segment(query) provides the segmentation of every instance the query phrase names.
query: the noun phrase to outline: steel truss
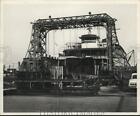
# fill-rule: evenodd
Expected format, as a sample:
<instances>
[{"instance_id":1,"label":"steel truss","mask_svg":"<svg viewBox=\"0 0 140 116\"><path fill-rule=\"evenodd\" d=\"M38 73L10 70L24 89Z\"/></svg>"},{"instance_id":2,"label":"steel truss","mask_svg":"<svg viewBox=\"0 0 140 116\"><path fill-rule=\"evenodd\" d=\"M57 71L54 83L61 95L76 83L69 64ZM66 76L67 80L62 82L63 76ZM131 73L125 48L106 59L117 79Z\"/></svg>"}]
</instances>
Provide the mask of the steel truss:
<instances>
[{"instance_id":1,"label":"steel truss","mask_svg":"<svg viewBox=\"0 0 140 116\"><path fill-rule=\"evenodd\" d=\"M55 18L51 18L51 16L50 15L49 19L39 19L36 21L31 24L33 24L32 27L33 31L32 33L32 37L30 41L30 46L27 52L26 58L40 59L43 57L47 56L47 46L46 48L47 42L47 34L52 30L72 29L77 28L85 28L98 26L102 26L106 28L107 34L107 44L108 62L108 68L111 72L113 68L114 65L115 67L115 59L120 60L124 59L125 54L126 54L124 50L120 47L118 39L116 34L115 21L117 20L111 17L107 14L105 13L101 13L103 14L93 14L78 16L65 17ZM118 51L119 55L115 55ZM120 57L120 54L122 54L124 55Z\"/></svg>"}]
</instances>

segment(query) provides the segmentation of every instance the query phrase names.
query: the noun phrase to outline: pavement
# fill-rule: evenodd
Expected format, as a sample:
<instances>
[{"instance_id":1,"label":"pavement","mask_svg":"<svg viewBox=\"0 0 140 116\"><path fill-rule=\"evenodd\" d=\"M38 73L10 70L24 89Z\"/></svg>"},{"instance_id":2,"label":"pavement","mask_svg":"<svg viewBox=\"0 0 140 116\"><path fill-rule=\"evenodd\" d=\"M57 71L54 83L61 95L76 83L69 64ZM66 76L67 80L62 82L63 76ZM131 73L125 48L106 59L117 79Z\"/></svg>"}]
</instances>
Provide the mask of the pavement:
<instances>
[{"instance_id":1,"label":"pavement","mask_svg":"<svg viewBox=\"0 0 140 116\"><path fill-rule=\"evenodd\" d=\"M102 87L97 96L61 96L41 95L35 95L37 96L31 95L18 95L4 96L4 112L136 112L137 110L137 96L135 92L127 92L119 91L116 87L116 90L112 91L114 89L110 88Z\"/></svg>"}]
</instances>

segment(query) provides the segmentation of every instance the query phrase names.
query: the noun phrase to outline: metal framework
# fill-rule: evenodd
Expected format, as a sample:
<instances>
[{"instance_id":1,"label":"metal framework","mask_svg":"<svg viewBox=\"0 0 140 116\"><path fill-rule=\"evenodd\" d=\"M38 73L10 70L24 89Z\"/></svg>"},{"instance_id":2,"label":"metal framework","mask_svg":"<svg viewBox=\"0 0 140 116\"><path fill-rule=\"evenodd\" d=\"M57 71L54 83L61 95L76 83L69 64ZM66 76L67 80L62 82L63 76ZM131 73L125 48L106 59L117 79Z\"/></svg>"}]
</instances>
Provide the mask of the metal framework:
<instances>
[{"instance_id":1,"label":"metal framework","mask_svg":"<svg viewBox=\"0 0 140 116\"><path fill-rule=\"evenodd\" d=\"M106 13L98 14L93 14L89 13L89 15L75 16L68 17L52 18L49 15L49 19L39 19L36 21L31 24L33 24L32 27L33 30L29 48L26 56L27 58L40 59L43 57L47 56L47 46L46 48L47 42L47 34L52 30L72 29L77 28L85 28L98 26L102 26L106 28L107 34L107 42L108 64L108 68L111 72L112 71L114 64L113 57L120 59L121 58L117 56L113 56L113 52L116 51L116 48L120 48L118 49L119 53L121 50L121 54L126 54L122 47L117 47L115 46L120 46L118 40L116 33L115 22L117 20L111 17L107 14Z\"/></svg>"}]
</instances>

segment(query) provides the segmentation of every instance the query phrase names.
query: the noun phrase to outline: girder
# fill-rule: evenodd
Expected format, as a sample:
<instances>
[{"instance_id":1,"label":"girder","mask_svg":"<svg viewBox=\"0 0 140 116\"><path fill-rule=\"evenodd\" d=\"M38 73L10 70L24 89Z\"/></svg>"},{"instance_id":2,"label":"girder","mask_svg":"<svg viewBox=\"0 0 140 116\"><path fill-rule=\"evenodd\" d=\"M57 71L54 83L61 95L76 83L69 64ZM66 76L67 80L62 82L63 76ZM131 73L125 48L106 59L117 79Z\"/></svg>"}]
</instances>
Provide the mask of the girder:
<instances>
[{"instance_id":1,"label":"girder","mask_svg":"<svg viewBox=\"0 0 140 116\"><path fill-rule=\"evenodd\" d=\"M111 24L111 25L117 20L110 17L110 16L105 13L102 14L93 14L87 15L77 16L65 17L55 18L43 19L39 19L35 22L33 23L34 25L34 27L42 28L42 32L44 30L51 30L66 29L79 28L83 28L97 26L104 26L106 24Z\"/></svg>"}]
</instances>

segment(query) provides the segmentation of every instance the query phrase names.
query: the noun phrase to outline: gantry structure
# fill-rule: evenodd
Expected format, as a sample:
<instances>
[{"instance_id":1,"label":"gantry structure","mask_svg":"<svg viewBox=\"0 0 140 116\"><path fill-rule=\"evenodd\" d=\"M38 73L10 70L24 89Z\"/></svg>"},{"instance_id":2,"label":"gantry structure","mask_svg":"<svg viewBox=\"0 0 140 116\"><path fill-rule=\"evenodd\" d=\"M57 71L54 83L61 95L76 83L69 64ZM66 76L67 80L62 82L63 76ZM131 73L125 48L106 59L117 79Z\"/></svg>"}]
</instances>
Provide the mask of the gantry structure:
<instances>
[{"instance_id":1,"label":"gantry structure","mask_svg":"<svg viewBox=\"0 0 140 116\"><path fill-rule=\"evenodd\" d=\"M120 45L117 37L115 23L117 20L114 18L105 13L97 14L91 14L90 11L88 15L75 16L65 17L52 18L50 15L48 19L39 19L34 22L32 22L32 36L30 42L30 43L26 56L26 58L33 59L40 59L44 57L47 57L48 53L47 52L47 35L50 31L55 30L73 29L80 28L85 28L101 26L105 28L106 30L107 36L106 34L107 42L107 47L108 65L108 70L111 71L112 71L114 67L118 64L120 65L124 65L123 61L124 63L125 61L125 65L128 66L130 65L128 61L126 56L126 52L124 50Z\"/></svg>"}]
</instances>

